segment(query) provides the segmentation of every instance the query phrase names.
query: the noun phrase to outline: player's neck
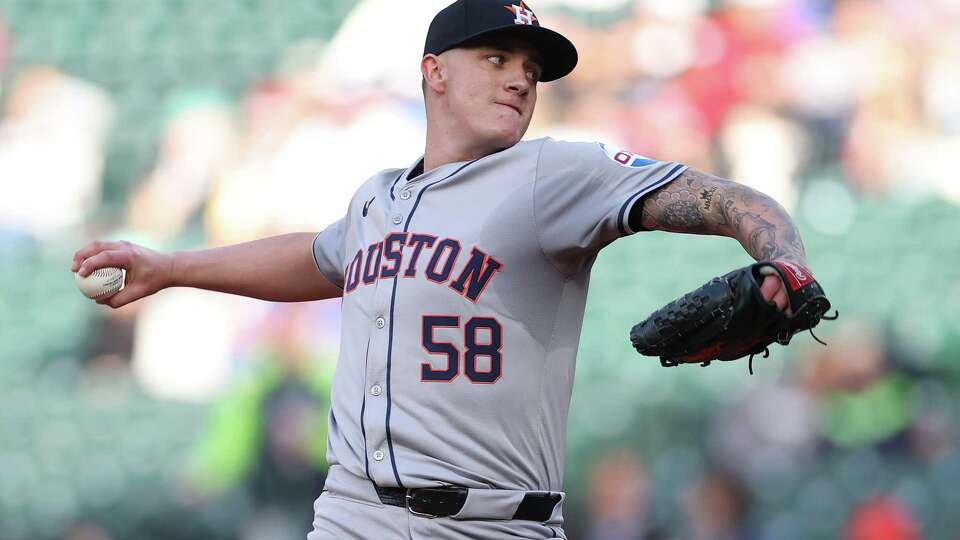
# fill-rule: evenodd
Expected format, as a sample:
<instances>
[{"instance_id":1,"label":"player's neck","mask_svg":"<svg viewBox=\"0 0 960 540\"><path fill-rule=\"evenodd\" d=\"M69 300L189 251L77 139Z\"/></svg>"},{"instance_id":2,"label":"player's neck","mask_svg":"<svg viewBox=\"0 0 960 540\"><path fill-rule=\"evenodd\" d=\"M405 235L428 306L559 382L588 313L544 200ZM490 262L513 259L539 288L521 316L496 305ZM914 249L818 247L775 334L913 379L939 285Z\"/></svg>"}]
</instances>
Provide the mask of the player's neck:
<instances>
[{"instance_id":1,"label":"player's neck","mask_svg":"<svg viewBox=\"0 0 960 540\"><path fill-rule=\"evenodd\" d=\"M452 163L465 162L478 159L494 153L502 149L496 148L452 148L432 146L428 138L423 161L424 172L428 172L434 169Z\"/></svg>"},{"instance_id":2,"label":"player's neck","mask_svg":"<svg viewBox=\"0 0 960 540\"><path fill-rule=\"evenodd\" d=\"M424 154L423 167L423 172L425 173L447 164L466 161L470 161L476 158L468 157L458 157L454 154L450 154L444 155L439 152L432 150L428 147Z\"/></svg>"},{"instance_id":3,"label":"player's neck","mask_svg":"<svg viewBox=\"0 0 960 540\"><path fill-rule=\"evenodd\" d=\"M474 140L470 140L450 129L442 129L438 126L433 126L428 123L424 159L424 173L439 167L452 163L471 161L495 153L502 148L492 148L488 145L479 144Z\"/></svg>"}]
</instances>

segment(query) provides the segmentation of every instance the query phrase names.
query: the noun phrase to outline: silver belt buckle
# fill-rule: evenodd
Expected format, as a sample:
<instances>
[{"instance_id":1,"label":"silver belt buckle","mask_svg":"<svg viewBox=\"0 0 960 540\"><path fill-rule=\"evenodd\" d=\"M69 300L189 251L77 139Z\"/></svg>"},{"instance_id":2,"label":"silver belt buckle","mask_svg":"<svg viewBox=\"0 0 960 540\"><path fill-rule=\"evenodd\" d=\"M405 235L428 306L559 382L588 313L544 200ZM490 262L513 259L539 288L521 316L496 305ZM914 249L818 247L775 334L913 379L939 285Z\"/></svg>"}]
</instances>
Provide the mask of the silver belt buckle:
<instances>
[{"instance_id":1,"label":"silver belt buckle","mask_svg":"<svg viewBox=\"0 0 960 540\"><path fill-rule=\"evenodd\" d=\"M412 493L413 489L411 488L407 488L405 497L406 507L411 514L416 516L430 519L434 519L438 517L437 515L423 513L416 511L411 507L410 503L413 497Z\"/></svg>"}]
</instances>

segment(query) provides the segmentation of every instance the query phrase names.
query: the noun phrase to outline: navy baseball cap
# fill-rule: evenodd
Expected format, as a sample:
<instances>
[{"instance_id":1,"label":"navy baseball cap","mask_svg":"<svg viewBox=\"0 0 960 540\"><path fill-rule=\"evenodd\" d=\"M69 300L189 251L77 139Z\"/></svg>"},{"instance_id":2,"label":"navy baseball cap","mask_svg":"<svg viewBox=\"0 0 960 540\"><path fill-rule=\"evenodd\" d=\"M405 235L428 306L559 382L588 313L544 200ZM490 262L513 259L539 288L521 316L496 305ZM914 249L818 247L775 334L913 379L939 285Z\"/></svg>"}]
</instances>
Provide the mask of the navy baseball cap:
<instances>
[{"instance_id":1,"label":"navy baseball cap","mask_svg":"<svg viewBox=\"0 0 960 540\"><path fill-rule=\"evenodd\" d=\"M458 0L436 14L430 25L423 54L440 54L479 38L495 38L500 35L516 36L540 52L543 71L540 82L549 82L560 78L571 72L577 64L578 54L574 45L559 33L541 26L538 18L523 0Z\"/></svg>"}]
</instances>

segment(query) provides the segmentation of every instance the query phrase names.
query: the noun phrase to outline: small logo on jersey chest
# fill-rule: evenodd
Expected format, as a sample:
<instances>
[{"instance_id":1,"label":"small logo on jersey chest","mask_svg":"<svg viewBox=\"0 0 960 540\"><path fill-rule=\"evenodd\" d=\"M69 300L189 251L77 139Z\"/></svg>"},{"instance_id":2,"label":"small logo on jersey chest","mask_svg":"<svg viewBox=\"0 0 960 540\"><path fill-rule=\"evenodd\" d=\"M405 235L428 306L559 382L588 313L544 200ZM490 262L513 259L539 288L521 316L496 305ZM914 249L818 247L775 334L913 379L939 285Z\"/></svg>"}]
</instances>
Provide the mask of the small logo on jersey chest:
<instances>
[{"instance_id":1,"label":"small logo on jersey chest","mask_svg":"<svg viewBox=\"0 0 960 540\"><path fill-rule=\"evenodd\" d=\"M503 7L515 15L515 24L534 25L538 20L534 12L527 7L523 0L521 0L519 5L507 5Z\"/></svg>"},{"instance_id":2,"label":"small logo on jersey chest","mask_svg":"<svg viewBox=\"0 0 960 540\"><path fill-rule=\"evenodd\" d=\"M601 144L599 144L609 158L624 167L633 168L638 168L657 163L657 161L635 153Z\"/></svg>"},{"instance_id":3,"label":"small logo on jersey chest","mask_svg":"<svg viewBox=\"0 0 960 540\"><path fill-rule=\"evenodd\" d=\"M368 214L369 209L376 197L373 197L373 198L366 202L363 206L362 212L362 216L365 218Z\"/></svg>"}]
</instances>

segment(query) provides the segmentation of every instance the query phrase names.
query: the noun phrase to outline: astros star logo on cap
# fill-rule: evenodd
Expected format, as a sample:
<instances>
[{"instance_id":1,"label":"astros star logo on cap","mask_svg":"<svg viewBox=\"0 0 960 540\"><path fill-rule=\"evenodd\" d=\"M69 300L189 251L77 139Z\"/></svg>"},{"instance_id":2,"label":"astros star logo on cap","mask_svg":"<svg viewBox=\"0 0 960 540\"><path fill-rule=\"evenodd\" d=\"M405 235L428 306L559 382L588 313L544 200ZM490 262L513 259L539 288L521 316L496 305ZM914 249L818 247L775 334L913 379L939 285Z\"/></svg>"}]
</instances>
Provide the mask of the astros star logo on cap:
<instances>
[{"instance_id":1,"label":"astros star logo on cap","mask_svg":"<svg viewBox=\"0 0 960 540\"><path fill-rule=\"evenodd\" d=\"M424 56L429 54L438 55L456 47L468 47L490 37L495 41L508 36L515 37L539 53L543 70L540 82L547 82L559 79L572 71L577 64L578 56L575 46L560 33L542 26L539 18L524 0L457 0L436 14L430 25L424 45Z\"/></svg>"},{"instance_id":2,"label":"astros star logo on cap","mask_svg":"<svg viewBox=\"0 0 960 540\"><path fill-rule=\"evenodd\" d=\"M520 0L519 5L511 5L503 6L517 17L514 22L517 24L533 25L537 18L533 11L526 6L523 0Z\"/></svg>"}]
</instances>

